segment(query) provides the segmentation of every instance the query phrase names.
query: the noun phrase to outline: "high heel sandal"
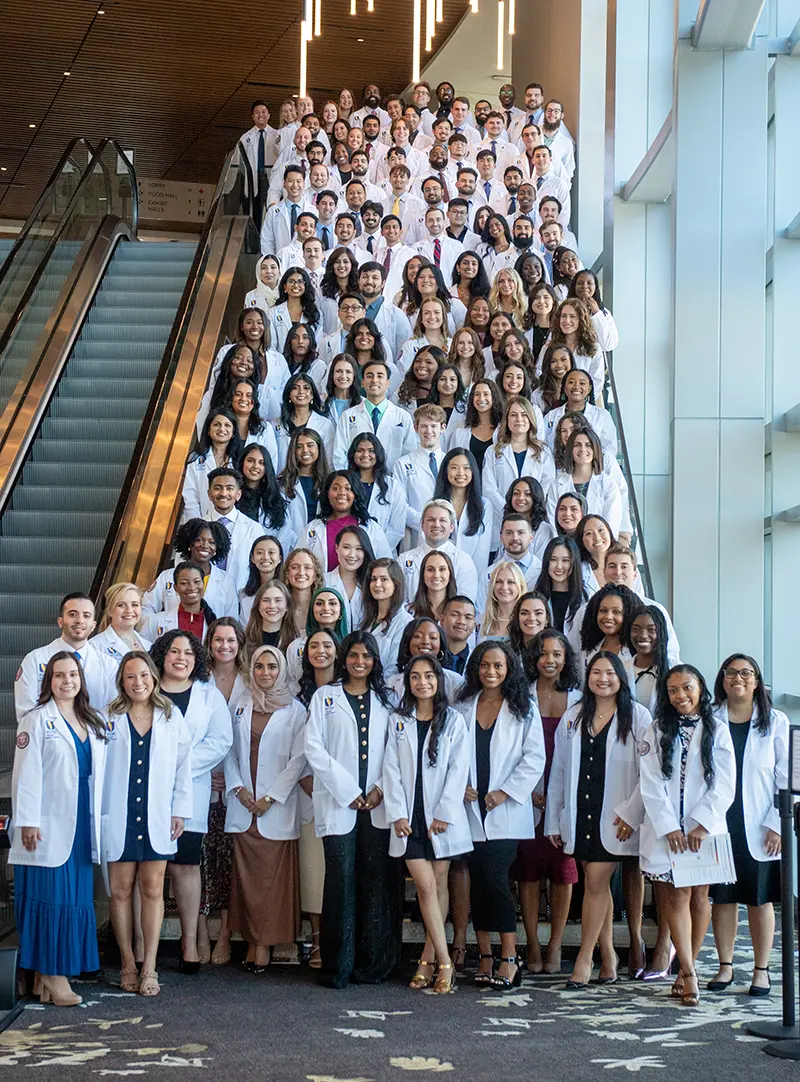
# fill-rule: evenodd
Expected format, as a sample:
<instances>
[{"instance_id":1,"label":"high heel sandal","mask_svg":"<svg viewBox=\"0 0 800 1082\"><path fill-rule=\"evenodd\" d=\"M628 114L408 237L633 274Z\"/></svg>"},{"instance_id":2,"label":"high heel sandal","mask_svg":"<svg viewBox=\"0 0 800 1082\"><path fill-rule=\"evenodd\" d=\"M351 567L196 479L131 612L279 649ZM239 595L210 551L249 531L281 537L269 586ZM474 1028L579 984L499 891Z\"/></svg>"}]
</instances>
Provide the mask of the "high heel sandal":
<instances>
[{"instance_id":1,"label":"high heel sandal","mask_svg":"<svg viewBox=\"0 0 800 1082\"><path fill-rule=\"evenodd\" d=\"M603 986L616 984L619 980L618 974L616 974L612 977L598 977L598 984ZM616 963L616 969L619 965L619 958L615 953Z\"/></svg>"},{"instance_id":2,"label":"high heel sandal","mask_svg":"<svg viewBox=\"0 0 800 1082\"><path fill-rule=\"evenodd\" d=\"M140 995L147 997L154 997L159 995L161 991L157 972L153 971L151 972L142 972L138 991Z\"/></svg>"},{"instance_id":3,"label":"high heel sandal","mask_svg":"<svg viewBox=\"0 0 800 1082\"><path fill-rule=\"evenodd\" d=\"M466 958L466 948L461 946L455 946L455 945L450 948L451 960L457 973L463 971Z\"/></svg>"},{"instance_id":4,"label":"high heel sandal","mask_svg":"<svg viewBox=\"0 0 800 1082\"><path fill-rule=\"evenodd\" d=\"M751 984L749 991L749 995L753 997L765 997L770 995L771 989L771 980L769 976L769 967L762 967L754 966L754 971L768 972L768 986L764 987Z\"/></svg>"},{"instance_id":5,"label":"high heel sandal","mask_svg":"<svg viewBox=\"0 0 800 1082\"><path fill-rule=\"evenodd\" d=\"M492 959L492 969L488 972L478 970L473 977L473 984L481 986L491 986L494 974L494 957L492 953L486 954L481 953L480 960L488 959Z\"/></svg>"},{"instance_id":6,"label":"high heel sandal","mask_svg":"<svg viewBox=\"0 0 800 1082\"><path fill-rule=\"evenodd\" d=\"M670 994L674 998L682 998L685 976L681 970L676 978L671 988Z\"/></svg>"},{"instance_id":7,"label":"high heel sandal","mask_svg":"<svg viewBox=\"0 0 800 1082\"><path fill-rule=\"evenodd\" d=\"M681 1002L683 1006L694 1007L698 1007L700 996L696 972L692 972L684 975L684 983L681 998ZM687 988L688 982L692 981L695 988Z\"/></svg>"},{"instance_id":8,"label":"high heel sandal","mask_svg":"<svg viewBox=\"0 0 800 1082\"><path fill-rule=\"evenodd\" d=\"M452 962L445 964L439 964L434 985L434 992L438 994L448 994L454 990L455 980L455 971L453 963Z\"/></svg>"},{"instance_id":9,"label":"high heel sandal","mask_svg":"<svg viewBox=\"0 0 800 1082\"><path fill-rule=\"evenodd\" d=\"M52 1002L53 1005L59 1007L73 1007L82 1003L82 997L71 991L64 995L60 995L55 992L48 983L46 977L42 976L40 979L40 989L39 993L40 1003L44 1004Z\"/></svg>"},{"instance_id":10,"label":"high heel sandal","mask_svg":"<svg viewBox=\"0 0 800 1082\"><path fill-rule=\"evenodd\" d=\"M309 967L315 969L320 969L322 965L319 943L320 932L312 933L312 944L308 960Z\"/></svg>"},{"instance_id":11,"label":"high heel sandal","mask_svg":"<svg viewBox=\"0 0 800 1082\"><path fill-rule=\"evenodd\" d=\"M421 967L426 967L433 970L434 963L421 958L417 963L417 971L409 983L409 988L415 990L422 990L430 987L433 983L433 975L426 975L420 972Z\"/></svg>"},{"instance_id":12,"label":"high heel sandal","mask_svg":"<svg viewBox=\"0 0 800 1082\"><path fill-rule=\"evenodd\" d=\"M138 993L140 984L140 980L139 973L135 965L132 969L120 969L120 987L122 991L130 993Z\"/></svg>"},{"instance_id":13,"label":"high heel sandal","mask_svg":"<svg viewBox=\"0 0 800 1082\"><path fill-rule=\"evenodd\" d=\"M734 980L734 972L732 963L725 963L719 962L719 968L727 967L731 969L731 977L728 981L714 980L707 983L707 990L716 993L723 992L727 990Z\"/></svg>"},{"instance_id":14,"label":"high heel sandal","mask_svg":"<svg viewBox=\"0 0 800 1082\"><path fill-rule=\"evenodd\" d=\"M501 958L500 963L514 964L516 967L513 979L496 973L492 978L491 983L491 987L497 990L507 990L521 986L522 970L521 962L519 958L514 956Z\"/></svg>"}]
</instances>

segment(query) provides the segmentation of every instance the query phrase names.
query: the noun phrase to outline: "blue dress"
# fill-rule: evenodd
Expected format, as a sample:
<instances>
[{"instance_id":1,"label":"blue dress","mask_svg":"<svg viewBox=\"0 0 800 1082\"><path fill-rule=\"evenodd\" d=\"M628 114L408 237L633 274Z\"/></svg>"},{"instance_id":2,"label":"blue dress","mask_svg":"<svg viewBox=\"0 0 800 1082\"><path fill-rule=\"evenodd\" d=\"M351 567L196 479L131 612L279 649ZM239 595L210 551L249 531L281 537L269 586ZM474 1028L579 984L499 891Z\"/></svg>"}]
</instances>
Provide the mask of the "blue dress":
<instances>
[{"instance_id":1,"label":"blue dress","mask_svg":"<svg viewBox=\"0 0 800 1082\"><path fill-rule=\"evenodd\" d=\"M51 976L76 976L83 972L96 972L100 967L93 896L93 875L91 845L90 780L92 769L92 755L89 738L82 742L69 725L77 754L79 775L76 830L71 852L66 862L58 867L41 867L33 865L16 865L15 870L15 912L19 938L20 966Z\"/></svg>"},{"instance_id":2,"label":"blue dress","mask_svg":"<svg viewBox=\"0 0 800 1082\"><path fill-rule=\"evenodd\" d=\"M173 859L171 855L156 853L150 841L148 823L149 785L149 768L151 748L152 726L144 737L139 734L128 717L130 748L130 761L128 790L126 831L124 849L117 861L122 862L138 862L169 860Z\"/></svg>"}]
</instances>

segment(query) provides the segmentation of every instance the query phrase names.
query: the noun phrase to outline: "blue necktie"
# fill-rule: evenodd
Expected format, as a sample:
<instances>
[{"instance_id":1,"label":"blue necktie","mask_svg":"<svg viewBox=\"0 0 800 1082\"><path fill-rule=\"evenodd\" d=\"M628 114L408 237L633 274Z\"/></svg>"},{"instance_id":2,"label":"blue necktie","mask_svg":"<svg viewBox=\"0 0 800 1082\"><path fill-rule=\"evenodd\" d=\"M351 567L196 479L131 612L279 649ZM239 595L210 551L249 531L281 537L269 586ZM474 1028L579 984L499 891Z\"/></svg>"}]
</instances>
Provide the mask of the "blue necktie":
<instances>
[{"instance_id":1,"label":"blue necktie","mask_svg":"<svg viewBox=\"0 0 800 1082\"><path fill-rule=\"evenodd\" d=\"M373 406L371 410L371 414L373 427L374 432L377 433L378 427L380 422L381 416L380 410L377 406Z\"/></svg>"},{"instance_id":2,"label":"blue necktie","mask_svg":"<svg viewBox=\"0 0 800 1082\"><path fill-rule=\"evenodd\" d=\"M374 254L374 238L371 234L367 241L367 250L370 254Z\"/></svg>"},{"instance_id":3,"label":"blue necktie","mask_svg":"<svg viewBox=\"0 0 800 1082\"><path fill-rule=\"evenodd\" d=\"M491 183L488 179L484 183L484 188L487 201L490 195L491 187Z\"/></svg>"},{"instance_id":4,"label":"blue necktie","mask_svg":"<svg viewBox=\"0 0 800 1082\"><path fill-rule=\"evenodd\" d=\"M496 140L492 140L491 144L491 148L492 154L496 156Z\"/></svg>"},{"instance_id":5,"label":"blue necktie","mask_svg":"<svg viewBox=\"0 0 800 1082\"><path fill-rule=\"evenodd\" d=\"M509 208L509 213L513 215L516 211L516 203L517 201L515 196L511 196Z\"/></svg>"},{"instance_id":6,"label":"blue necktie","mask_svg":"<svg viewBox=\"0 0 800 1082\"><path fill-rule=\"evenodd\" d=\"M435 453L433 451L429 453L429 463L432 474L433 474L434 480L438 480L439 469Z\"/></svg>"},{"instance_id":7,"label":"blue necktie","mask_svg":"<svg viewBox=\"0 0 800 1082\"><path fill-rule=\"evenodd\" d=\"M545 177L540 175L537 179L537 191L542 187L545 182Z\"/></svg>"}]
</instances>

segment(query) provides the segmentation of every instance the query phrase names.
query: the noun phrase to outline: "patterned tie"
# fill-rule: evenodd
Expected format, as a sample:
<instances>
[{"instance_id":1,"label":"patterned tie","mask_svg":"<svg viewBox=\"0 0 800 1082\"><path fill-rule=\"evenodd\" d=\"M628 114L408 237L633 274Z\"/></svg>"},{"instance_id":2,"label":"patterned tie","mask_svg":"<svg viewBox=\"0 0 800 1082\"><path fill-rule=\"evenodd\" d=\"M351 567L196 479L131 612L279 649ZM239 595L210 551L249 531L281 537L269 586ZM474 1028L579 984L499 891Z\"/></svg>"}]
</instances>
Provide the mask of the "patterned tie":
<instances>
[{"instance_id":1,"label":"patterned tie","mask_svg":"<svg viewBox=\"0 0 800 1082\"><path fill-rule=\"evenodd\" d=\"M435 481L438 479L439 469L438 463L436 457L435 452L431 451L429 454L429 465Z\"/></svg>"},{"instance_id":2,"label":"patterned tie","mask_svg":"<svg viewBox=\"0 0 800 1082\"><path fill-rule=\"evenodd\" d=\"M380 422L381 416L380 410L377 406L373 406L371 410L371 414L373 427L374 432L377 433L378 427Z\"/></svg>"},{"instance_id":3,"label":"patterned tie","mask_svg":"<svg viewBox=\"0 0 800 1082\"><path fill-rule=\"evenodd\" d=\"M434 262L437 267L439 267L441 262L441 242L439 238L435 238L433 245Z\"/></svg>"},{"instance_id":4,"label":"patterned tie","mask_svg":"<svg viewBox=\"0 0 800 1082\"><path fill-rule=\"evenodd\" d=\"M387 248L384 258L383 262L383 266L386 271L389 272L391 265L391 258L392 254L390 249Z\"/></svg>"}]
</instances>

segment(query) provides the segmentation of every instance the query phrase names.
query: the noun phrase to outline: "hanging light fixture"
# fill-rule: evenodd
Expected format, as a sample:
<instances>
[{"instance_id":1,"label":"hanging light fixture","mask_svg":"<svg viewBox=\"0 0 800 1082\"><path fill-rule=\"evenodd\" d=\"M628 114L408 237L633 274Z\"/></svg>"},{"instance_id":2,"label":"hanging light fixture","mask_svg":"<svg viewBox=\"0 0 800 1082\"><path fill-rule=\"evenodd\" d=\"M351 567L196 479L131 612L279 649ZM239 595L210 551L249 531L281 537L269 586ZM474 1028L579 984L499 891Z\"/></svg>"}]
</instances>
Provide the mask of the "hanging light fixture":
<instances>
[{"instance_id":1,"label":"hanging light fixture","mask_svg":"<svg viewBox=\"0 0 800 1082\"><path fill-rule=\"evenodd\" d=\"M307 95L307 56L308 38L309 28L304 18L300 26L300 63L299 86L299 96L304 99Z\"/></svg>"},{"instance_id":2,"label":"hanging light fixture","mask_svg":"<svg viewBox=\"0 0 800 1082\"><path fill-rule=\"evenodd\" d=\"M322 11L322 0L315 0L314 35L318 37L321 36Z\"/></svg>"},{"instance_id":3,"label":"hanging light fixture","mask_svg":"<svg viewBox=\"0 0 800 1082\"><path fill-rule=\"evenodd\" d=\"M432 49L432 42L435 35L435 12L436 0L426 0L426 37L425 50L429 53Z\"/></svg>"},{"instance_id":4,"label":"hanging light fixture","mask_svg":"<svg viewBox=\"0 0 800 1082\"><path fill-rule=\"evenodd\" d=\"M516 0L508 0L508 31L509 35L515 35L516 11Z\"/></svg>"},{"instance_id":5,"label":"hanging light fixture","mask_svg":"<svg viewBox=\"0 0 800 1082\"><path fill-rule=\"evenodd\" d=\"M498 0L497 17L497 52L496 65L498 71L503 71L504 65L504 45L505 23L505 0Z\"/></svg>"},{"instance_id":6,"label":"hanging light fixture","mask_svg":"<svg viewBox=\"0 0 800 1082\"><path fill-rule=\"evenodd\" d=\"M420 81L421 67L422 0L413 0L413 17L412 38L413 42L412 53L412 83L416 83Z\"/></svg>"},{"instance_id":7,"label":"hanging light fixture","mask_svg":"<svg viewBox=\"0 0 800 1082\"><path fill-rule=\"evenodd\" d=\"M437 0L436 9L436 22L444 22L444 0Z\"/></svg>"},{"instance_id":8,"label":"hanging light fixture","mask_svg":"<svg viewBox=\"0 0 800 1082\"><path fill-rule=\"evenodd\" d=\"M472 14L477 14L479 11L479 0L470 0L471 10Z\"/></svg>"}]
</instances>

